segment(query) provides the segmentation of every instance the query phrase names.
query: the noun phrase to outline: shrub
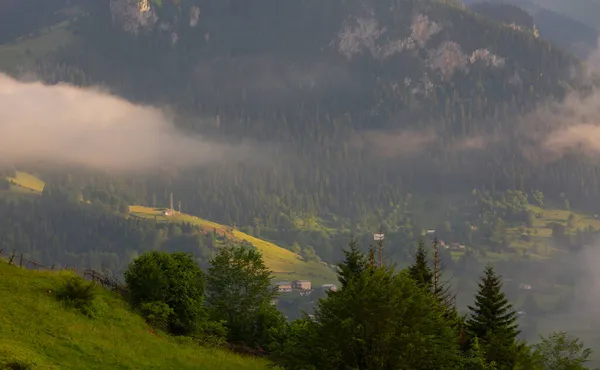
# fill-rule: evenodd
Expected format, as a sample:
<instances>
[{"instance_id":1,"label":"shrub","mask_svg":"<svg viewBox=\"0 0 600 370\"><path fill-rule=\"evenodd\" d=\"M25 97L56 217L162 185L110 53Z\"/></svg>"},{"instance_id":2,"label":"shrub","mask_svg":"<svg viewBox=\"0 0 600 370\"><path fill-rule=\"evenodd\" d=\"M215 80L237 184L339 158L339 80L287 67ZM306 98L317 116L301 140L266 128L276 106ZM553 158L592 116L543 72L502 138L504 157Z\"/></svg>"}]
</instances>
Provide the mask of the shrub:
<instances>
[{"instance_id":1,"label":"shrub","mask_svg":"<svg viewBox=\"0 0 600 370\"><path fill-rule=\"evenodd\" d=\"M170 333L177 335L188 335L194 332L203 314L204 284L204 274L191 254L181 253L169 253L153 251L142 254L131 263L124 275L128 288L132 305L137 309L141 309L143 304L157 302L162 302L174 311L169 317L167 326Z\"/></svg>"},{"instance_id":2,"label":"shrub","mask_svg":"<svg viewBox=\"0 0 600 370\"><path fill-rule=\"evenodd\" d=\"M95 287L94 283L88 282L81 278L77 277L71 277L60 287L56 294L57 298L68 306L77 309L83 314L90 317L93 315L93 301L96 295Z\"/></svg>"},{"instance_id":3,"label":"shrub","mask_svg":"<svg viewBox=\"0 0 600 370\"><path fill-rule=\"evenodd\" d=\"M195 337L201 345L206 346L210 346L215 347L224 346L227 342L227 337L228 333L227 329L224 325L224 322L210 321L201 321L197 331Z\"/></svg>"},{"instance_id":4,"label":"shrub","mask_svg":"<svg viewBox=\"0 0 600 370\"><path fill-rule=\"evenodd\" d=\"M166 303L158 301L153 302L143 303L140 307L142 315L146 320L148 324L157 329L163 330L167 330L170 316L174 314L173 309L169 307Z\"/></svg>"}]
</instances>

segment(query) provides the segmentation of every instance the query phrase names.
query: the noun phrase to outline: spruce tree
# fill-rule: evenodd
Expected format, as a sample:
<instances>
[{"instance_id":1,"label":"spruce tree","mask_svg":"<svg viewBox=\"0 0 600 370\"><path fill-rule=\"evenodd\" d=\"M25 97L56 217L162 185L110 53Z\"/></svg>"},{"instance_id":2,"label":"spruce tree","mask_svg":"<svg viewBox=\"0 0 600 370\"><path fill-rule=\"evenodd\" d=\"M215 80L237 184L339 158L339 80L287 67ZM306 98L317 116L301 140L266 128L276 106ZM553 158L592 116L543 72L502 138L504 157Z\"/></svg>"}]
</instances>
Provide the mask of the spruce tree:
<instances>
[{"instance_id":1,"label":"spruce tree","mask_svg":"<svg viewBox=\"0 0 600 370\"><path fill-rule=\"evenodd\" d=\"M516 313L501 290L501 277L497 276L492 266L487 266L484 274L479 285L479 290L476 296L474 306L469 306L470 316L467 321L468 330L471 338L478 338L485 349L487 362L493 361L502 368L512 368L517 359L518 345L516 338L519 333Z\"/></svg>"},{"instance_id":2,"label":"spruce tree","mask_svg":"<svg viewBox=\"0 0 600 370\"><path fill-rule=\"evenodd\" d=\"M434 255L432 277L433 275L433 293L444 309L446 318L454 321L458 320L458 314L455 303L456 299L456 294L453 294L450 290L450 286L449 281L441 281L444 270L441 264L439 253L439 246L437 238L434 239Z\"/></svg>"},{"instance_id":3,"label":"spruce tree","mask_svg":"<svg viewBox=\"0 0 600 370\"><path fill-rule=\"evenodd\" d=\"M343 251L345 257L344 261L338 264L338 278L341 284L342 289L346 287L349 283L352 280L356 277L361 275L368 267L369 263L364 253L359 250L356 244L356 240L352 238L349 243L349 249Z\"/></svg>"},{"instance_id":4,"label":"spruce tree","mask_svg":"<svg viewBox=\"0 0 600 370\"><path fill-rule=\"evenodd\" d=\"M413 278L416 281L418 286L431 290L433 286L433 273L428 265L427 258L427 254L423 240L421 240L418 245L417 251L415 257L415 262L408 269L409 276Z\"/></svg>"},{"instance_id":5,"label":"spruce tree","mask_svg":"<svg viewBox=\"0 0 600 370\"><path fill-rule=\"evenodd\" d=\"M455 304L455 296L451 293L449 283L440 280L443 273L439 258L437 238L434 242L434 253L433 270L429 267L427 259L427 253L425 247L425 243L421 240L418 246L414 264L408 268L408 273L417 283L420 287L424 287L433 294L444 309L446 318L453 320L458 319Z\"/></svg>"}]
</instances>

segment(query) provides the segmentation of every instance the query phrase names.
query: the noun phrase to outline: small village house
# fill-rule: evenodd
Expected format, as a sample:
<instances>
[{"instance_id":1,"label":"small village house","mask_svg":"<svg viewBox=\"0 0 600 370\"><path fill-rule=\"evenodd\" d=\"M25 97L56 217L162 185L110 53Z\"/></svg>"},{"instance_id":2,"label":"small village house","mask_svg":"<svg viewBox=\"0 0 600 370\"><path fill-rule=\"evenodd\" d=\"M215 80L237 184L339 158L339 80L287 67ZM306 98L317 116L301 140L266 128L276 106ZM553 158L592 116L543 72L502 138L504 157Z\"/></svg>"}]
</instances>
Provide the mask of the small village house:
<instances>
[{"instance_id":1,"label":"small village house","mask_svg":"<svg viewBox=\"0 0 600 370\"><path fill-rule=\"evenodd\" d=\"M292 290L292 284L289 282L286 281L276 282L277 291L281 293L284 292L291 292Z\"/></svg>"},{"instance_id":2,"label":"small village house","mask_svg":"<svg viewBox=\"0 0 600 370\"><path fill-rule=\"evenodd\" d=\"M298 290L311 290L311 281L307 280L297 280L292 283L292 288Z\"/></svg>"},{"instance_id":3,"label":"small village house","mask_svg":"<svg viewBox=\"0 0 600 370\"><path fill-rule=\"evenodd\" d=\"M337 291L337 286L334 284L324 284L323 286L322 284L322 289L326 291L330 291L329 290L336 292L334 291Z\"/></svg>"}]
</instances>

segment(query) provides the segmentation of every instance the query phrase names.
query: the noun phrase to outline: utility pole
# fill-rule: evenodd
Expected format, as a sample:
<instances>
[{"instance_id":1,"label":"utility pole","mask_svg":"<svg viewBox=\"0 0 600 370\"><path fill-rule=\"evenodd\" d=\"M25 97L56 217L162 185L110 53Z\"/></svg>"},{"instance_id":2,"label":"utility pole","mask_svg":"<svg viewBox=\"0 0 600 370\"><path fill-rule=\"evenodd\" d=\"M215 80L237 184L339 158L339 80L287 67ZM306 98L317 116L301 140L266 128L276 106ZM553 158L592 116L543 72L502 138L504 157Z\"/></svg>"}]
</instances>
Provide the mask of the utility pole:
<instances>
[{"instance_id":1,"label":"utility pole","mask_svg":"<svg viewBox=\"0 0 600 370\"><path fill-rule=\"evenodd\" d=\"M381 268L383 265L383 247L384 239L385 237L381 230L377 233L373 234L374 241L376 241L378 245L379 251L379 264Z\"/></svg>"},{"instance_id":2,"label":"utility pole","mask_svg":"<svg viewBox=\"0 0 600 370\"><path fill-rule=\"evenodd\" d=\"M171 191L170 196L170 208L171 212L174 212L173 198L173 194Z\"/></svg>"}]
</instances>

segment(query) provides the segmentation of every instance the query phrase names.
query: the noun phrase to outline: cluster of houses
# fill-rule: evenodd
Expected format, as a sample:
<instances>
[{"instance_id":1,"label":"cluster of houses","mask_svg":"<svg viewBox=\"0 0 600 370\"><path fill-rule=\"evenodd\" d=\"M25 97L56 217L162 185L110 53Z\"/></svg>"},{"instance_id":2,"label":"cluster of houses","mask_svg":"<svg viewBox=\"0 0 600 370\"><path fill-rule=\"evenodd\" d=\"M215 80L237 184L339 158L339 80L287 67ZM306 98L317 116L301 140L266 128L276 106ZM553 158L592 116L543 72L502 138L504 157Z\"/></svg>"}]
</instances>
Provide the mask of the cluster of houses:
<instances>
[{"instance_id":1,"label":"cluster of houses","mask_svg":"<svg viewBox=\"0 0 600 370\"><path fill-rule=\"evenodd\" d=\"M285 281L281 281L276 283L275 284L279 293L283 293L295 291L299 291L301 293L309 292L312 291L312 286L311 281L307 280L296 280L292 282ZM325 290L337 291L337 286L334 284L325 284L320 287Z\"/></svg>"},{"instance_id":2,"label":"cluster of houses","mask_svg":"<svg viewBox=\"0 0 600 370\"><path fill-rule=\"evenodd\" d=\"M451 251L464 251L466 250L466 246L460 243L456 242L446 243L446 241L442 240L438 240L438 244L439 246ZM430 242L433 242L436 232L435 230L427 230L426 229L425 234L428 238ZM476 230L476 226L472 226L471 228L472 230Z\"/></svg>"}]
</instances>

